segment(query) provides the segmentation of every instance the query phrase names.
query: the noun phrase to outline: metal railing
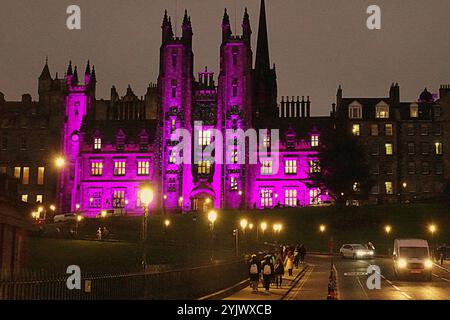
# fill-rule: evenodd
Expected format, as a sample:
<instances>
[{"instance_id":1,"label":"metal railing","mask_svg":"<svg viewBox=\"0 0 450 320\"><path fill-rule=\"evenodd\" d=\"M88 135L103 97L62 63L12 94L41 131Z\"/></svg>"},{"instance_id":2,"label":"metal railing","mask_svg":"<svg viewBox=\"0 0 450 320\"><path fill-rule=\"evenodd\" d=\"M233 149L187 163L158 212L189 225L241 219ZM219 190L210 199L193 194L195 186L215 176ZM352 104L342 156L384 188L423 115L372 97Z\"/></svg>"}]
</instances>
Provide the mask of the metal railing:
<instances>
[{"instance_id":1,"label":"metal railing","mask_svg":"<svg viewBox=\"0 0 450 320\"><path fill-rule=\"evenodd\" d=\"M141 299L160 300L195 299L212 293L233 285L247 278L248 274L245 261L236 261L234 262L224 263L191 268L167 271L155 273L146 272L85 276L81 276L81 289L68 290L66 282L69 275L62 275L50 277L37 275L12 279L0 278L0 300L80 300Z\"/></svg>"}]
</instances>

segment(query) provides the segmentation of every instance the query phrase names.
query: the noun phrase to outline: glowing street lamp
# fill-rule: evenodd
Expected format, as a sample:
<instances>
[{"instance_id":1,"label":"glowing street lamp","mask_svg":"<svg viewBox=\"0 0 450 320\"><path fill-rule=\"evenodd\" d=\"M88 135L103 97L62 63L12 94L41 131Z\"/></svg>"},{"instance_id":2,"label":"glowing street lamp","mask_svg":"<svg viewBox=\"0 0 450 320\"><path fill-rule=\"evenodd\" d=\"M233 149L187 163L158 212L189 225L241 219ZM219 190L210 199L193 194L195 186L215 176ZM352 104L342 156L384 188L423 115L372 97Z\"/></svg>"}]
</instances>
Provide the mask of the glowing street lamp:
<instances>
[{"instance_id":1,"label":"glowing street lamp","mask_svg":"<svg viewBox=\"0 0 450 320\"><path fill-rule=\"evenodd\" d=\"M65 159L62 157L60 156L55 159L55 163L56 167L61 169L62 168L65 166Z\"/></svg>"},{"instance_id":2,"label":"glowing street lamp","mask_svg":"<svg viewBox=\"0 0 450 320\"><path fill-rule=\"evenodd\" d=\"M146 186L145 186L141 188L140 193L140 200L143 205L144 211L142 225L142 242L143 246L142 265L145 272L146 269L147 262L146 251L147 233L148 229L147 222L148 216L149 206L153 199L154 195L153 191L150 187Z\"/></svg>"}]
</instances>

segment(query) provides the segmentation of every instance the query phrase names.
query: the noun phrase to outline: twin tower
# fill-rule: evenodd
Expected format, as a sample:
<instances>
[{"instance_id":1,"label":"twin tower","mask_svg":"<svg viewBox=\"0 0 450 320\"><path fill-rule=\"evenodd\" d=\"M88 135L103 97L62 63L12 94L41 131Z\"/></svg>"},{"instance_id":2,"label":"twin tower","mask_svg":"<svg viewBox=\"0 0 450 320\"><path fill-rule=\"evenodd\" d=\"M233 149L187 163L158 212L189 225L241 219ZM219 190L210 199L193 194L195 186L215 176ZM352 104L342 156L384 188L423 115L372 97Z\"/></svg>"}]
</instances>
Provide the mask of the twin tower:
<instances>
[{"instance_id":1,"label":"twin tower","mask_svg":"<svg viewBox=\"0 0 450 320\"><path fill-rule=\"evenodd\" d=\"M164 197L163 202L167 210L183 207L183 210L201 210L207 202L217 208L232 208L251 206L251 182L252 170L249 165L237 164L215 164L208 160L202 161L192 164L177 164L173 159L174 142L170 138L176 128L185 128L194 135L194 122L199 121L203 122L198 141L192 142L206 148L212 141L211 128L224 132L229 129L269 128L278 117L276 71L270 64L265 2L261 0L256 60L254 65L251 44L252 32L249 15L246 8L242 23L242 35L234 35L232 29L229 16L226 9L222 21L222 42L220 48L220 70L216 84L214 74L206 69L194 77L193 30L190 17L186 11L183 20L181 37L175 37L170 17L165 13L162 25L162 44L160 50L160 68L158 80L158 109L160 149L161 177L161 193Z\"/></svg>"}]
</instances>

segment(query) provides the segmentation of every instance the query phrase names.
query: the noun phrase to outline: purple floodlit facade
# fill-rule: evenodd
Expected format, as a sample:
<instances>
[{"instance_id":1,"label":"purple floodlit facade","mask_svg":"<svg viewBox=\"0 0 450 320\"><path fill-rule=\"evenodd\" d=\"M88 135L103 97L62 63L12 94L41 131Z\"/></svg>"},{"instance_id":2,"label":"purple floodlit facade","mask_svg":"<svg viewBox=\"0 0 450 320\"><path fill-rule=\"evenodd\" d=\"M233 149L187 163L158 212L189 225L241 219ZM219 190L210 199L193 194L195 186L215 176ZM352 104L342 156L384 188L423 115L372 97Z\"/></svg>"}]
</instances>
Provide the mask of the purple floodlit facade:
<instances>
[{"instance_id":1,"label":"purple floodlit facade","mask_svg":"<svg viewBox=\"0 0 450 320\"><path fill-rule=\"evenodd\" d=\"M143 213L138 190L145 183L153 186L155 197L150 209L166 212L204 211L211 207L226 209L289 207L316 205L328 200L326 196L307 187L308 171L321 169L316 159L320 136L320 129L328 125L328 120L310 117L310 100L282 100L280 108L277 103L277 84L275 67L270 65L264 1L262 1L255 68L251 43L252 33L249 16L245 9L241 35L233 35L229 17L226 10L222 22L222 43L220 47L220 71L216 81L214 73L205 68L194 77L194 55L192 45L193 34L191 20L186 11L183 21L181 37L175 37L170 17L165 13L162 25L162 44L160 50L160 73L156 85L150 85L145 96L138 98L129 86L125 96L120 98L114 86L111 90L111 100L95 100L96 74L88 63L83 82L79 81L77 73L70 64L66 77L66 116L62 145L67 164L59 178L59 191L60 207L66 210L83 212L87 216L96 216L103 210L112 210L131 215ZM212 133L213 128L224 134L226 130L253 129L280 129L280 139L277 166L271 160L258 157L258 164L241 164L226 159L224 164L203 160L203 149L214 142L220 143ZM171 135L178 129L184 129L192 135L192 158L201 159L190 164L173 161L176 142ZM258 143L259 148L266 147L273 158L272 140L263 137ZM228 157L226 142L223 140L223 152L216 147L215 158ZM241 151L237 144L232 155L240 153L249 158L248 146ZM200 129L194 125L198 120L203 123Z\"/></svg>"}]
</instances>

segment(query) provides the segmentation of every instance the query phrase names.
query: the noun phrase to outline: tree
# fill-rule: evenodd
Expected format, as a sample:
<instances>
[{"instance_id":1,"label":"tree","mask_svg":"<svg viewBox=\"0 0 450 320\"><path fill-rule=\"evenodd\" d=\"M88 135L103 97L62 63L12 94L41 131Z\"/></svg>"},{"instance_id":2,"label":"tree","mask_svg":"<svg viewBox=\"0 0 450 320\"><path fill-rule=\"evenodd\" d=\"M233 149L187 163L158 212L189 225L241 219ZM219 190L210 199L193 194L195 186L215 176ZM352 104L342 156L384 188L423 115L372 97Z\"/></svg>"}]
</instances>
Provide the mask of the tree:
<instances>
[{"instance_id":1,"label":"tree","mask_svg":"<svg viewBox=\"0 0 450 320\"><path fill-rule=\"evenodd\" d=\"M323 133L321 137L321 143L319 147L318 158L320 167L315 170L310 170L309 176L310 182L306 184L311 188L317 188L322 192L327 192L328 195L335 200L337 206L344 206L349 199L363 199L367 197L371 188L374 183L370 176L370 167L364 145L354 136L349 134L348 130L335 129L328 132Z\"/></svg>"}]
</instances>

